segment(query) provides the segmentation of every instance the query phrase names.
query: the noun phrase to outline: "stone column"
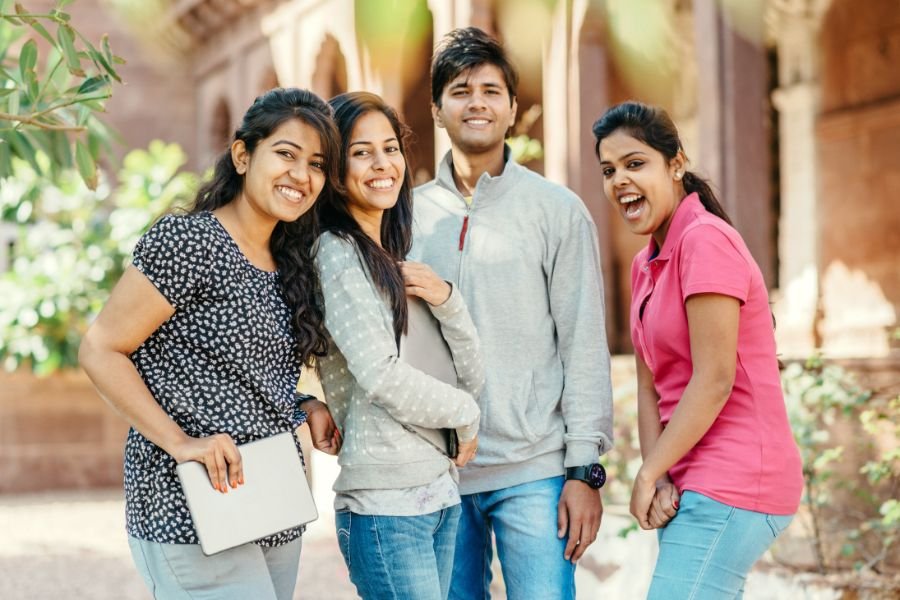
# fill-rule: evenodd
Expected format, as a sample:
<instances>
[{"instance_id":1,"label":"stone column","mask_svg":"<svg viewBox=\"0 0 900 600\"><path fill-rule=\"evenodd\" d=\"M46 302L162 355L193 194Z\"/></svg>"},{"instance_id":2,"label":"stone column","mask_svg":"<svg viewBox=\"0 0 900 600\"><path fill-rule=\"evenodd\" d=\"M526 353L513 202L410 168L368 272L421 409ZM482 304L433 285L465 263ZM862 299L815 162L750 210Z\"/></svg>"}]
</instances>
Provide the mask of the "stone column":
<instances>
[{"instance_id":1,"label":"stone column","mask_svg":"<svg viewBox=\"0 0 900 600\"><path fill-rule=\"evenodd\" d=\"M701 173L708 175L721 201L760 267L768 285L774 285L775 264L772 230L774 223L770 185L770 147L768 139L768 71L766 53L763 41L763 11L761 2L755 9L725 10L717 0L694 0L695 34L698 66L699 146L698 162Z\"/></svg>"},{"instance_id":2,"label":"stone column","mask_svg":"<svg viewBox=\"0 0 900 600\"><path fill-rule=\"evenodd\" d=\"M815 326L819 296L817 191L818 183L815 124L819 109L819 80L816 39L819 21L807 0L779 3L774 18L779 63L778 74L779 87L773 93L772 100L778 112L781 210L778 243L779 265L779 290L773 294L773 311L777 320L776 335L779 351L787 357L805 357L816 348Z\"/></svg>"}]
</instances>

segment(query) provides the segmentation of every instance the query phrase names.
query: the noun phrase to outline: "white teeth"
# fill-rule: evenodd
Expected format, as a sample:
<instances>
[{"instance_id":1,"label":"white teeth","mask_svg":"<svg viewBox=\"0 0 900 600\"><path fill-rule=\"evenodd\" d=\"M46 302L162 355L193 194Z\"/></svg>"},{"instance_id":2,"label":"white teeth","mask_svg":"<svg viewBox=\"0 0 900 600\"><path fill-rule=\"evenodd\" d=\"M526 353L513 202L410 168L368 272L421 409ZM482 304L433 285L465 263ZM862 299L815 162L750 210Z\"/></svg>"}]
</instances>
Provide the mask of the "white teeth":
<instances>
[{"instance_id":1,"label":"white teeth","mask_svg":"<svg viewBox=\"0 0 900 600\"><path fill-rule=\"evenodd\" d=\"M484 125L488 124L488 121L483 119L471 119L466 121L467 123L477 125Z\"/></svg>"},{"instance_id":2,"label":"white teeth","mask_svg":"<svg viewBox=\"0 0 900 600\"><path fill-rule=\"evenodd\" d=\"M394 179L377 179L366 183L369 187L377 189L387 189L393 187Z\"/></svg>"},{"instance_id":3,"label":"white teeth","mask_svg":"<svg viewBox=\"0 0 900 600\"><path fill-rule=\"evenodd\" d=\"M299 200L305 196L300 192L291 188L280 186L276 188L281 194L289 198L295 200Z\"/></svg>"},{"instance_id":4,"label":"white teeth","mask_svg":"<svg viewBox=\"0 0 900 600\"><path fill-rule=\"evenodd\" d=\"M620 204L628 204L634 202L643 198L642 196L635 194L631 194L624 196L620 197L619 200Z\"/></svg>"}]
</instances>

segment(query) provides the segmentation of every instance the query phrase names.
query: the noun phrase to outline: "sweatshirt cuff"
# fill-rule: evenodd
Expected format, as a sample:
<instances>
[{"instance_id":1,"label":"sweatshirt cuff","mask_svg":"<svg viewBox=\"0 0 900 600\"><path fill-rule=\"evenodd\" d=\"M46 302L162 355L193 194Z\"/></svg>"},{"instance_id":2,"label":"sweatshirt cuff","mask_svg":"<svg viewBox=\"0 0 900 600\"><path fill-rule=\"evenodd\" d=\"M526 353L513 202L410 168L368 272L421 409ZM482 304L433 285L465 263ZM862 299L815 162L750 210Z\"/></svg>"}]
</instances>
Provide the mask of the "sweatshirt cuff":
<instances>
[{"instance_id":1,"label":"sweatshirt cuff","mask_svg":"<svg viewBox=\"0 0 900 600\"><path fill-rule=\"evenodd\" d=\"M456 286L449 282L451 286L451 292L449 297L442 304L435 306L428 305L432 313L438 320L443 320L448 318L460 311L463 305L462 297Z\"/></svg>"},{"instance_id":2,"label":"sweatshirt cuff","mask_svg":"<svg viewBox=\"0 0 900 600\"><path fill-rule=\"evenodd\" d=\"M577 441L567 442L564 464L566 468L592 464L598 462L599 458L599 450L597 445L590 442Z\"/></svg>"},{"instance_id":3,"label":"sweatshirt cuff","mask_svg":"<svg viewBox=\"0 0 900 600\"><path fill-rule=\"evenodd\" d=\"M477 421L473 425L455 428L460 442L470 442L476 438L479 428L479 422Z\"/></svg>"}]
</instances>

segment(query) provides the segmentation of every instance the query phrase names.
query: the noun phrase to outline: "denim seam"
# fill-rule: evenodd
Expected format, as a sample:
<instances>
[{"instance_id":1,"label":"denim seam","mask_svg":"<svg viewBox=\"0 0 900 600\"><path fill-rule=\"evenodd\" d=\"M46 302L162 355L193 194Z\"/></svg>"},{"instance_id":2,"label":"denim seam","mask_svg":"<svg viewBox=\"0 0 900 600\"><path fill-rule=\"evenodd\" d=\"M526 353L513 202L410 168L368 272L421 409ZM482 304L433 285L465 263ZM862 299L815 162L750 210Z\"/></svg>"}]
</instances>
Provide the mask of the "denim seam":
<instances>
[{"instance_id":1,"label":"denim seam","mask_svg":"<svg viewBox=\"0 0 900 600\"><path fill-rule=\"evenodd\" d=\"M702 578L708 568L711 556L714 550L718 544L725 530L728 526L735 512L735 508L730 506L730 510L725 522L713 541L710 545L702 567L699 571L690 594L687 600L694 600L697 596Z\"/></svg>"},{"instance_id":2,"label":"denim seam","mask_svg":"<svg viewBox=\"0 0 900 600\"><path fill-rule=\"evenodd\" d=\"M144 563L144 567L149 575L150 574L149 580L152 586L151 593L154 599L155 600L159 600L156 592L158 586L156 582L153 578L149 566L149 562L147 558L145 550L143 541L135 538L142 559Z\"/></svg>"},{"instance_id":3,"label":"denim seam","mask_svg":"<svg viewBox=\"0 0 900 600\"><path fill-rule=\"evenodd\" d=\"M338 533L338 541L340 547L340 539L341 531L346 531L347 541L347 552L346 559L348 571L350 569L352 560L351 559L352 555L351 551L352 545L351 538L352 520L352 512L348 512L347 516L348 520L346 529L338 528L337 535Z\"/></svg>"},{"instance_id":4,"label":"denim seam","mask_svg":"<svg viewBox=\"0 0 900 600\"><path fill-rule=\"evenodd\" d=\"M195 597L186 589L184 585L181 581L177 573L163 550L162 545L160 548L160 552L165 562L172 574L175 580L181 588L181 592L182 590L190 599Z\"/></svg>"},{"instance_id":5,"label":"denim seam","mask_svg":"<svg viewBox=\"0 0 900 600\"><path fill-rule=\"evenodd\" d=\"M487 526L484 528L485 534L485 539L482 548L483 550L481 554L482 572L481 584L480 586L484 599L490 598L489 592L485 593L485 588L489 586L490 564L491 561L486 560L485 555L492 547L493 541L491 535L493 524L486 523ZM487 514L482 513L485 519L489 518ZM476 503L476 508L481 511L480 506L479 508Z\"/></svg>"},{"instance_id":6,"label":"denim seam","mask_svg":"<svg viewBox=\"0 0 900 600\"><path fill-rule=\"evenodd\" d=\"M373 516L372 521L376 547L379 560L387 575L386 582L389 586L392 598L398 598L393 582L390 578L390 572L387 568L384 554L382 550L381 542L378 529L378 520L377 516Z\"/></svg>"}]
</instances>

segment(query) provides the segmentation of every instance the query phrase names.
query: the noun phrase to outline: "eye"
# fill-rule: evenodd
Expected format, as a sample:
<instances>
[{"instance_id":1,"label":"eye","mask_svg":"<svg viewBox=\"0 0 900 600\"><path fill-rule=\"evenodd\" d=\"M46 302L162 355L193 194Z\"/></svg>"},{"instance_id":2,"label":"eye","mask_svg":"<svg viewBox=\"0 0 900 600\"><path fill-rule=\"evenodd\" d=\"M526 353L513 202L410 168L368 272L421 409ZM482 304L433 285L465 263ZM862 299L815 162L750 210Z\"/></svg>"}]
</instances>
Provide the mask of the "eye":
<instances>
[{"instance_id":1,"label":"eye","mask_svg":"<svg viewBox=\"0 0 900 600\"><path fill-rule=\"evenodd\" d=\"M371 153L367 150L363 149L359 149L355 151L354 150L353 156L356 157L365 157L369 155Z\"/></svg>"},{"instance_id":2,"label":"eye","mask_svg":"<svg viewBox=\"0 0 900 600\"><path fill-rule=\"evenodd\" d=\"M293 153L288 150L282 149L281 150L277 150L277 153L281 156L287 159L292 159L294 158Z\"/></svg>"},{"instance_id":3,"label":"eye","mask_svg":"<svg viewBox=\"0 0 900 600\"><path fill-rule=\"evenodd\" d=\"M639 160L633 160L628 162L626 166L631 169L635 169L641 167L644 163L643 161Z\"/></svg>"},{"instance_id":4,"label":"eye","mask_svg":"<svg viewBox=\"0 0 900 600\"><path fill-rule=\"evenodd\" d=\"M397 146L393 145L385 147L385 152L389 154L395 154L399 152L400 152L400 148Z\"/></svg>"},{"instance_id":5,"label":"eye","mask_svg":"<svg viewBox=\"0 0 900 600\"><path fill-rule=\"evenodd\" d=\"M324 171L325 169L325 163L322 161L316 160L310 161L310 166L320 171Z\"/></svg>"},{"instance_id":6,"label":"eye","mask_svg":"<svg viewBox=\"0 0 900 600\"><path fill-rule=\"evenodd\" d=\"M452 96L459 97L468 94L468 90L462 89L458 89L453 91Z\"/></svg>"},{"instance_id":7,"label":"eye","mask_svg":"<svg viewBox=\"0 0 900 600\"><path fill-rule=\"evenodd\" d=\"M610 177L614 174L615 170L614 168L610 167L606 167L602 168L602 173L605 178L609 178Z\"/></svg>"}]
</instances>

